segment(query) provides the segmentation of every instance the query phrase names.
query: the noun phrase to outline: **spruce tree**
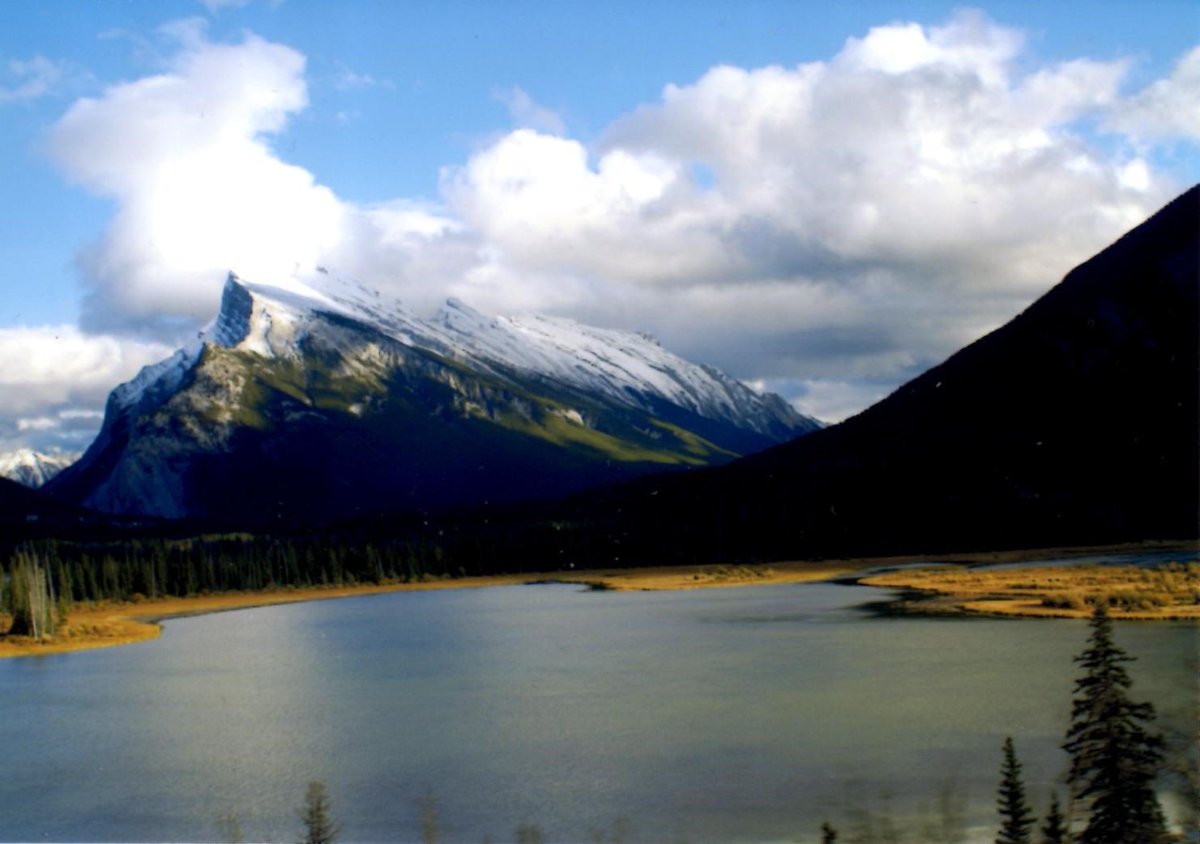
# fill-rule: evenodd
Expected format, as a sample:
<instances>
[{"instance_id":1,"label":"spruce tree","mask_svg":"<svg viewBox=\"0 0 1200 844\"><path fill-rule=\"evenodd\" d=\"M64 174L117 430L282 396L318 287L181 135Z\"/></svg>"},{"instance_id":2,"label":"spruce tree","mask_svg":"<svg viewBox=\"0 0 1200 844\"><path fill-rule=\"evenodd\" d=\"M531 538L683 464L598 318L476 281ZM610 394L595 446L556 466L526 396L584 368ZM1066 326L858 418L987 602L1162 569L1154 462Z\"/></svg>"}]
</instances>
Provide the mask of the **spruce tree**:
<instances>
[{"instance_id":1,"label":"spruce tree","mask_svg":"<svg viewBox=\"0 0 1200 844\"><path fill-rule=\"evenodd\" d=\"M1029 831L1036 821L1026 801L1024 786L1021 779L1022 767L1017 759L1013 742L1010 737L1005 739L1003 747L1003 760L1001 770L1001 782L998 794L998 808L1003 823L996 839L996 844L1032 844Z\"/></svg>"},{"instance_id":2,"label":"spruce tree","mask_svg":"<svg viewBox=\"0 0 1200 844\"><path fill-rule=\"evenodd\" d=\"M1044 824L1041 829L1042 837L1042 844L1067 844L1069 840L1069 833L1065 818L1062 814L1058 799L1057 793L1052 793L1050 805Z\"/></svg>"},{"instance_id":3,"label":"spruce tree","mask_svg":"<svg viewBox=\"0 0 1200 844\"><path fill-rule=\"evenodd\" d=\"M1085 670L1075 686L1071 723L1063 747L1072 757L1068 778L1076 798L1084 802L1089 812L1088 822L1079 839L1080 844L1159 844L1167 840L1166 824L1153 787L1163 756L1163 739L1145 727L1155 718L1152 704L1131 702L1127 694L1132 681L1122 664L1134 660L1113 642L1112 623L1103 604L1097 604L1090 623L1091 632L1086 649L1074 660Z\"/></svg>"},{"instance_id":4,"label":"spruce tree","mask_svg":"<svg viewBox=\"0 0 1200 844\"><path fill-rule=\"evenodd\" d=\"M324 784L319 781L311 781L308 786L305 799L305 804L300 814L304 827L300 844L335 844L340 829L330 816L330 804Z\"/></svg>"}]
</instances>

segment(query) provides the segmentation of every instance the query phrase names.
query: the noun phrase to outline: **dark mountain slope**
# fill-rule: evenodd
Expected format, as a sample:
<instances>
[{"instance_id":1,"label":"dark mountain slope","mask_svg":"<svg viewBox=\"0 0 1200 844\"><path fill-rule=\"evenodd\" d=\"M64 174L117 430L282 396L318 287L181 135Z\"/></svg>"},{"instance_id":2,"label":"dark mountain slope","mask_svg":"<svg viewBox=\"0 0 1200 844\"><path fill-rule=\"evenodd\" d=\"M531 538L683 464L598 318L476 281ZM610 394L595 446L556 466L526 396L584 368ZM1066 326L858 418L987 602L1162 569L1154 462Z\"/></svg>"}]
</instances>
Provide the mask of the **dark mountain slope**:
<instances>
[{"instance_id":1,"label":"dark mountain slope","mask_svg":"<svg viewBox=\"0 0 1200 844\"><path fill-rule=\"evenodd\" d=\"M830 554L1014 547L1197 536L1200 481L1200 335L1200 188L1194 188L1076 270L1022 314L847 422L719 468L637 483L577 502L574 518L589 525L600 559L673 561L792 557Z\"/></svg>"},{"instance_id":2,"label":"dark mountain slope","mask_svg":"<svg viewBox=\"0 0 1200 844\"><path fill-rule=\"evenodd\" d=\"M56 501L41 493L5 478L0 478L0 556L10 543L17 543L25 539L42 536L56 536L71 531L107 528L108 524L104 518Z\"/></svg>"},{"instance_id":3,"label":"dark mountain slope","mask_svg":"<svg viewBox=\"0 0 1200 844\"><path fill-rule=\"evenodd\" d=\"M4 478L0 478L0 524L7 524L26 521L27 517L35 516L45 509L45 505L41 497L32 490L14 481Z\"/></svg>"}]
</instances>

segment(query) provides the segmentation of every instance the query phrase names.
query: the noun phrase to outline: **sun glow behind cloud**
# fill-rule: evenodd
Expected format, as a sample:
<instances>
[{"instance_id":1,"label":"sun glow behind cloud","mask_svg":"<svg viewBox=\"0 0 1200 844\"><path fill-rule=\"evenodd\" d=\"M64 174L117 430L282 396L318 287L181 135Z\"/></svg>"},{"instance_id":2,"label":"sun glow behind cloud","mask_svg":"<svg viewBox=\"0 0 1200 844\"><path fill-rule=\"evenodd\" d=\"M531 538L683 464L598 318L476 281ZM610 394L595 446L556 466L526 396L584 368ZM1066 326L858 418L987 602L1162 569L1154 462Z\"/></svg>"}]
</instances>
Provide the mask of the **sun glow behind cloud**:
<instances>
[{"instance_id":1,"label":"sun glow behind cloud","mask_svg":"<svg viewBox=\"0 0 1200 844\"><path fill-rule=\"evenodd\" d=\"M490 311L542 310L613 326L650 329L671 349L797 398L805 411L836 419L1012 316L1077 263L1141 220L1181 189L1153 165L1154 143L1194 144L1200 135L1200 48L1182 57L1172 75L1135 91L1123 90L1131 62L1081 59L1032 67L1022 33L969 11L933 28L906 22L873 28L830 58L789 67L714 67L693 82L666 85L660 99L629 111L588 144L570 136L562 119L516 87L499 93L518 127L486 140L464 162L442 169L439 204L403 198L368 206L346 200L279 153L276 143L308 105L304 55L251 34L234 43L210 42L197 22L178 27L178 49L164 72L112 87L71 107L51 131L48 150L67 177L117 205L103 237L79 253L86 329L170 343L212 317L226 270L262 280L308 274L321 264L399 294L421 309L450 294Z\"/></svg>"}]
</instances>

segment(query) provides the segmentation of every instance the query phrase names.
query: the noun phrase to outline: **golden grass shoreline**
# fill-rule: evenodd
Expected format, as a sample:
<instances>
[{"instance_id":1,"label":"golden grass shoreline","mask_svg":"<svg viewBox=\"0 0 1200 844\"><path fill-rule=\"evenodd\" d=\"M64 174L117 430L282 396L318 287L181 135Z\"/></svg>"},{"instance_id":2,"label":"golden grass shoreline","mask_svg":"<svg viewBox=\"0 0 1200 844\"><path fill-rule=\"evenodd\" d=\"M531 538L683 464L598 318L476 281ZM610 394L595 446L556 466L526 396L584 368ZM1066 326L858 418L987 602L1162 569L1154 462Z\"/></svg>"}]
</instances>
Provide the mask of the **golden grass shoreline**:
<instances>
[{"instance_id":1,"label":"golden grass shoreline","mask_svg":"<svg viewBox=\"0 0 1200 844\"><path fill-rule=\"evenodd\" d=\"M178 598L149 599L134 603L78 605L71 609L67 624L54 640L40 643L28 640L0 638L0 658L46 655L136 643L159 637L163 621L174 618L284 604L397 592L542 583L566 583L613 591L650 591L788 584L836 579L869 569L923 562L972 565L1043 560L1050 558L1158 551L1194 552L1199 545L1193 543L1139 543L1118 545L949 554L867 557L745 565L707 565L508 574L376 585L312 587L249 593L225 593ZM861 582L867 585L921 591L929 596L927 610L960 614L975 613L1046 617L1083 617L1088 612L1032 606L1035 599L1025 595L1005 595L994 583L983 589L965 590L915 570L865 578ZM1200 618L1200 605L1182 615L1113 613L1116 618ZM1055 568L1052 573L1060 577L1065 569ZM1029 573L1037 568L1014 570Z\"/></svg>"}]
</instances>

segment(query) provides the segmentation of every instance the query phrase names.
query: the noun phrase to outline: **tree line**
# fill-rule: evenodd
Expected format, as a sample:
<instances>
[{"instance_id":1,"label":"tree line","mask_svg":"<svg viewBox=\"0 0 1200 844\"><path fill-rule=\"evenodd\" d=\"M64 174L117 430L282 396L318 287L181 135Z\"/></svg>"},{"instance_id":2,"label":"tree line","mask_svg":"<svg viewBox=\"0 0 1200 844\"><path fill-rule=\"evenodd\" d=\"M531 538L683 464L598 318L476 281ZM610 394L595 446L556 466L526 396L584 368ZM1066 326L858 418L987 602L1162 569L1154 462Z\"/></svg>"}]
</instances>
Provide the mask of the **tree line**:
<instances>
[{"instance_id":1,"label":"tree line","mask_svg":"<svg viewBox=\"0 0 1200 844\"><path fill-rule=\"evenodd\" d=\"M0 612L12 615L22 601L28 602L30 579L38 579L34 593L41 597L51 591L50 605L65 602L128 601L164 597L180 597L232 591L256 591L290 587L335 586L405 582L482 573L453 564L440 543L418 539L354 543L326 537L271 538L237 535L186 539L142 539L112 543L91 543L48 540L25 543L0 558Z\"/></svg>"}]
</instances>

